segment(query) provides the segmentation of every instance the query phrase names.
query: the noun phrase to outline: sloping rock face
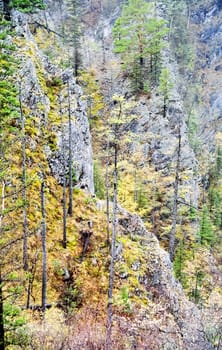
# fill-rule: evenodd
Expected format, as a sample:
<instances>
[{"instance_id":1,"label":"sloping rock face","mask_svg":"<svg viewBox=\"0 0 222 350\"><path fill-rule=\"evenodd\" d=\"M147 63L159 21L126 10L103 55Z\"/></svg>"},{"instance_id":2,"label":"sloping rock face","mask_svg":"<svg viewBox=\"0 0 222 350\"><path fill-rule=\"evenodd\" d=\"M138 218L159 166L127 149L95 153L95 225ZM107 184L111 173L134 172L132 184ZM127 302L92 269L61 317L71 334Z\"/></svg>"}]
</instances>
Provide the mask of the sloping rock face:
<instances>
[{"instance_id":1,"label":"sloping rock face","mask_svg":"<svg viewBox=\"0 0 222 350\"><path fill-rule=\"evenodd\" d=\"M42 129L52 123L52 128L51 132L54 133L56 141L52 140L50 147L50 142L45 142L44 151L47 157L52 173L61 184L64 171L68 174L69 143L68 120L68 114L70 109L72 129L71 141L71 154L73 169L73 177L75 177L75 185L84 189L92 194L94 193L93 174L93 168L91 138L86 110L86 104L82 99L82 90L73 77L73 72L71 68L63 69L51 63L49 58L43 54L32 32L42 28L40 23L45 23L45 19L44 15L40 13L29 16L18 12L13 12L13 22L17 35L21 37L23 41L21 49L21 69L20 73L21 97L23 105L29 109L29 118L33 118L34 123L37 127L39 136L41 136ZM47 11L46 15L47 23L52 23L54 19ZM52 12L52 16L57 17L59 3ZM61 115L63 115L63 139L62 135L60 121ZM67 100L68 88L70 97L70 108L68 108L68 104ZM35 149L35 141L31 137L30 141ZM62 106L60 112L60 99Z\"/></svg>"},{"instance_id":2,"label":"sloping rock face","mask_svg":"<svg viewBox=\"0 0 222 350\"><path fill-rule=\"evenodd\" d=\"M172 264L167 253L160 247L157 239L154 235L147 231L141 219L136 215L131 214L120 208L119 211L119 227L122 235L130 235L133 242L136 239L141 241L145 255L145 270L139 278L141 286L145 286L147 302L147 307L138 311L135 316L135 318L128 321L123 317L116 317L116 321L122 330L131 340L131 345L130 349L144 349L157 350L161 349L200 350L209 350L213 349L212 345L207 341L204 331L201 312L196 306L185 297L180 284L174 279ZM135 263L131 268L140 270L139 263L136 267ZM117 259L121 259L121 252Z\"/></svg>"},{"instance_id":3,"label":"sloping rock face","mask_svg":"<svg viewBox=\"0 0 222 350\"><path fill-rule=\"evenodd\" d=\"M200 111L200 138L204 144L208 147L210 152L215 151L216 138L215 136L222 131L221 126L222 104L221 105L222 91L221 77L222 65L222 51L221 47L222 31L222 1L212 0L210 1L200 1L194 7L191 16L191 21L194 30L197 49L196 72L200 82L203 108Z\"/></svg>"},{"instance_id":4,"label":"sloping rock face","mask_svg":"<svg viewBox=\"0 0 222 350\"><path fill-rule=\"evenodd\" d=\"M81 88L76 84L73 78L73 72L71 71L61 73L63 82L69 81L70 98L71 108L71 113L74 117L74 119L71 123L71 152L73 168L73 175L76 186L87 191L92 194L94 193L93 170L91 141L91 137L89 128L88 119L86 113L86 103L81 100L82 94ZM63 133L58 133L57 142L59 150L52 154L49 159L49 164L54 175L61 184L64 170L64 161L65 163L66 174L68 174L69 150L69 128L67 123L65 123ZM69 112L66 107L66 113L70 113ZM67 186L68 184L68 177L67 179Z\"/></svg>"}]
</instances>

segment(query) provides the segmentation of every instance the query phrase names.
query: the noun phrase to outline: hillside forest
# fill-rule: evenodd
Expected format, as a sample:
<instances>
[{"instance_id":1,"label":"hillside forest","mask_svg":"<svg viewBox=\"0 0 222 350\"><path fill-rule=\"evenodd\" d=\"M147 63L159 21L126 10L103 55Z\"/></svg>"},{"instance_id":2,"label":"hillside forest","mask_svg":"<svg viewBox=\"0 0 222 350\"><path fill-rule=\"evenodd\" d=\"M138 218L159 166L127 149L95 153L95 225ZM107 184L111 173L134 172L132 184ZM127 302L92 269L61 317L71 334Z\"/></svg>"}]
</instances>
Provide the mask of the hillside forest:
<instances>
[{"instance_id":1,"label":"hillside forest","mask_svg":"<svg viewBox=\"0 0 222 350\"><path fill-rule=\"evenodd\" d=\"M222 87L221 83L222 65L221 37L222 33L222 0L0 0L0 346L1 350L222 350Z\"/></svg>"}]
</instances>

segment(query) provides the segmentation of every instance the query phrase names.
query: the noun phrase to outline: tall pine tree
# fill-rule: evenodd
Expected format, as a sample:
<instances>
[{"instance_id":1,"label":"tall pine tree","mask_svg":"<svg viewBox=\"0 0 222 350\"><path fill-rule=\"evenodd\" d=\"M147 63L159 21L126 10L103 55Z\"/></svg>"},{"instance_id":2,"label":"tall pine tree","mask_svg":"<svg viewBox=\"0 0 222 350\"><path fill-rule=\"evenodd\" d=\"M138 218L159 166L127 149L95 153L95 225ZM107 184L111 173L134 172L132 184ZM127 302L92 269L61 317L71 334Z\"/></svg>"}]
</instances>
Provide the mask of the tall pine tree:
<instances>
[{"instance_id":1,"label":"tall pine tree","mask_svg":"<svg viewBox=\"0 0 222 350\"><path fill-rule=\"evenodd\" d=\"M129 0L127 4L123 5L122 14L116 21L113 29L114 45L115 45L114 52L121 54L124 69L125 69L132 79L134 89L137 91L143 91L151 81L155 80L156 84L160 65L160 53L163 46L163 38L167 32L166 23L163 19L156 19L154 5L143 0Z\"/></svg>"}]
</instances>

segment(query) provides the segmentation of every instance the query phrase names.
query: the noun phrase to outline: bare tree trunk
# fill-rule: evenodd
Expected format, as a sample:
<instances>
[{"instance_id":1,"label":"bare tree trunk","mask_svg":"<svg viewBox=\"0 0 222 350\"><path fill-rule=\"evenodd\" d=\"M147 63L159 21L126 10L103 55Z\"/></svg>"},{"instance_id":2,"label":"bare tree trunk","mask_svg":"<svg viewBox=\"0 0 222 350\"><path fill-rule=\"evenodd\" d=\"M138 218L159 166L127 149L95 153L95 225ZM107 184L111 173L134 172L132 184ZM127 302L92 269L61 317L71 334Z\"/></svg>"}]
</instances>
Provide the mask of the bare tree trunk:
<instances>
[{"instance_id":1,"label":"bare tree trunk","mask_svg":"<svg viewBox=\"0 0 222 350\"><path fill-rule=\"evenodd\" d=\"M191 15L190 6L187 2L187 29L189 29L190 25L190 17Z\"/></svg>"},{"instance_id":2,"label":"bare tree trunk","mask_svg":"<svg viewBox=\"0 0 222 350\"><path fill-rule=\"evenodd\" d=\"M66 249L67 247L67 218L66 201L66 178L64 174L63 176L63 248Z\"/></svg>"},{"instance_id":3,"label":"bare tree trunk","mask_svg":"<svg viewBox=\"0 0 222 350\"><path fill-rule=\"evenodd\" d=\"M111 350L112 348L112 320L113 312L112 308L113 300L113 286L114 282L115 266L115 258L116 244L117 222L117 204L118 182L118 171L117 167L118 155L118 145L119 144L115 143L114 148L114 185L113 191L114 189L113 198L113 213L112 232L111 255L110 269L109 280L108 299L107 314L107 331L106 346L106 350Z\"/></svg>"},{"instance_id":4,"label":"bare tree trunk","mask_svg":"<svg viewBox=\"0 0 222 350\"><path fill-rule=\"evenodd\" d=\"M61 16L60 15L61 23L61 28L63 43L64 45L65 39L65 26L64 21L64 17L63 13L64 15L63 4L63 0L60 0L59 3L59 9Z\"/></svg>"},{"instance_id":5,"label":"bare tree trunk","mask_svg":"<svg viewBox=\"0 0 222 350\"><path fill-rule=\"evenodd\" d=\"M106 164L105 184L106 188L106 209L107 227L107 244L109 247L110 243L110 215L109 198L109 152L110 144L108 139L106 149L107 153Z\"/></svg>"},{"instance_id":6,"label":"bare tree trunk","mask_svg":"<svg viewBox=\"0 0 222 350\"><path fill-rule=\"evenodd\" d=\"M138 200L138 187L137 178L137 174L136 163L134 163L135 168L134 175L134 200L137 204Z\"/></svg>"},{"instance_id":7,"label":"bare tree trunk","mask_svg":"<svg viewBox=\"0 0 222 350\"><path fill-rule=\"evenodd\" d=\"M143 77L144 70L144 63L143 52L143 48L141 45L140 50L139 65L139 90L143 91L144 87L144 80L143 82L144 76Z\"/></svg>"},{"instance_id":8,"label":"bare tree trunk","mask_svg":"<svg viewBox=\"0 0 222 350\"><path fill-rule=\"evenodd\" d=\"M37 263L38 257L39 252L37 251L32 262L32 265L30 270L30 274L28 282L27 300L26 304L26 308L29 309L30 305L30 301L32 293L33 288L33 284L35 277Z\"/></svg>"},{"instance_id":9,"label":"bare tree trunk","mask_svg":"<svg viewBox=\"0 0 222 350\"><path fill-rule=\"evenodd\" d=\"M177 219L178 203L178 199L179 179L180 166L181 152L181 127L179 124L178 131L178 141L177 160L174 187L174 195L173 210L172 215L173 217L172 222L172 226L170 234L169 248L170 258L172 262L174 260L175 248L175 239L176 231Z\"/></svg>"},{"instance_id":10,"label":"bare tree trunk","mask_svg":"<svg viewBox=\"0 0 222 350\"><path fill-rule=\"evenodd\" d=\"M65 149L64 130L63 119L61 101L61 97L60 99L60 124L61 128L62 148L62 160L63 172L62 177L63 177L62 181L63 183L63 197L62 201L63 211L63 241L62 239L63 248L66 249L67 245L67 219L66 200L66 168Z\"/></svg>"},{"instance_id":11,"label":"bare tree trunk","mask_svg":"<svg viewBox=\"0 0 222 350\"><path fill-rule=\"evenodd\" d=\"M1 266L0 264L0 350L5 350L5 335L4 326L3 307L3 298L2 281ZM5 183L6 182L2 181L2 200L1 204L0 221L0 232L2 232L2 223L4 214L5 204ZM1 260L0 263L1 264Z\"/></svg>"},{"instance_id":12,"label":"bare tree trunk","mask_svg":"<svg viewBox=\"0 0 222 350\"><path fill-rule=\"evenodd\" d=\"M172 40L171 39L171 34L173 26L174 18L172 14L171 13L170 20L169 28L168 35L168 41Z\"/></svg>"},{"instance_id":13,"label":"bare tree trunk","mask_svg":"<svg viewBox=\"0 0 222 350\"><path fill-rule=\"evenodd\" d=\"M4 325L3 308L3 293L2 286L1 269L1 265L0 267L0 350L5 350L5 334Z\"/></svg>"},{"instance_id":14,"label":"bare tree trunk","mask_svg":"<svg viewBox=\"0 0 222 350\"><path fill-rule=\"evenodd\" d=\"M165 118L166 117L167 109L167 98L164 96L163 111L163 117Z\"/></svg>"},{"instance_id":15,"label":"bare tree trunk","mask_svg":"<svg viewBox=\"0 0 222 350\"><path fill-rule=\"evenodd\" d=\"M103 30L102 39L102 63L105 67L106 61L106 54L105 43L104 32Z\"/></svg>"},{"instance_id":16,"label":"bare tree trunk","mask_svg":"<svg viewBox=\"0 0 222 350\"><path fill-rule=\"evenodd\" d=\"M73 214L73 182L72 175L73 177L72 170L72 129L71 110L70 92L70 88L69 81L68 79L68 127L69 133L68 131L69 137L69 160L68 158L69 166L69 198L68 213L71 217Z\"/></svg>"},{"instance_id":17,"label":"bare tree trunk","mask_svg":"<svg viewBox=\"0 0 222 350\"><path fill-rule=\"evenodd\" d=\"M46 219L45 200L45 176L44 173L42 177L41 190L41 202L42 222L42 309L44 313L46 307L47 287L47 260L46 241Z\"/></svg>"},{"instance_id":18,"label":"bare tree trunk","mask_svg":"<svg viewBox=\"0 0 222 350\"><path fill-rule=\"evenodd\" d=\"M2 224L4 215L5 205L5 182L6 181L2 180L2 198L1 198L2 200L1 205L0 220L0 234L2 229Z\"/></svg>"},{"instance_id":19,"label":"bare tree trunk","mask_svg":"<svg viewBox=\"0 0 222 350\"><path fill-rule=\"evenodd\" d=\"M74 71L75 77L78 77L79 73L80 57L78 56L80 56L78 48L76 48L75 47L74 56ZM78 43L75 43L73 44L77 47L78 45Z\"/></svg>"},{"instance_id":20,"label":"bare tree trunk","mask_svg":"<svg viewBox=\"0 0 222 350\"><path fill-rule=\"evenodd\" d=\"M23 189L22 189L23 211L23 269L28 272L28 233L27 212L27 202L26 187L27 183L26 174L26 145L25 124L25 118L23 112L22 106L21 85L19 87L19 100L20 112L21 122L22 134L21 138L22 148L22 185Z\"/></svg>"}]
</instances>

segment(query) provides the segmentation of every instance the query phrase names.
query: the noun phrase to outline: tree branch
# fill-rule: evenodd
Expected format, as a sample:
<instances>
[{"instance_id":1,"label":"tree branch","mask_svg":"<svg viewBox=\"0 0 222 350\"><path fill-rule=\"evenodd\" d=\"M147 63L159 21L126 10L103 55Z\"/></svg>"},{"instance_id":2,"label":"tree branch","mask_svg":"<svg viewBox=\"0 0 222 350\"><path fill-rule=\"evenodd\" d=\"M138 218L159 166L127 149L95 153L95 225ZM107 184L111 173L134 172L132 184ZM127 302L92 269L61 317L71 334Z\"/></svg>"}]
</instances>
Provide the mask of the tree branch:
<instances>
[{"instance_id":1,"label":"tree branch","mask_svg":"<svg viewBox=\"0 0 222 350\"><path fill-rule=\"evenodd\" d=\"M47 26L36 21L34 22L30 22L27 24L32 25L36 25L37 27L41 27L48 31L49 32L50 32L62 38L63 38L65 37L61 34L51 29Z\"/></svg>"}]
</instances>

